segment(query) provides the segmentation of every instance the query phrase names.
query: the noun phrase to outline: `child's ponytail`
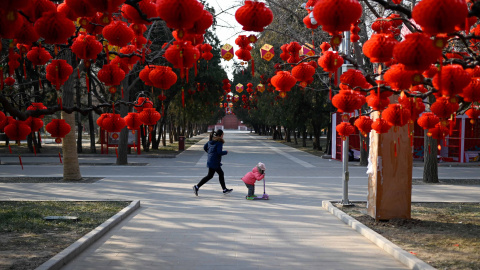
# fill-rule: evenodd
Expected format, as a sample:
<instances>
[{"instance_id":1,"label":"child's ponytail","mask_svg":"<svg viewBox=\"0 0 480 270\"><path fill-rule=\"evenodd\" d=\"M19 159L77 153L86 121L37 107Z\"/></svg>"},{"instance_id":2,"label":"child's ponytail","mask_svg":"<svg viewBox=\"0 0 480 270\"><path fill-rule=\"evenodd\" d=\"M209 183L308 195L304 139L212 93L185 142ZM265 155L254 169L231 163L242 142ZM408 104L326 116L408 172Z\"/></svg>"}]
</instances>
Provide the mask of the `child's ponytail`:
<instances>
[{"instance_id":1,"label":"child's ponytail","mask_svg":"<svg viewBox=\"0 0 480 270\"><path fill-rule=\"evenodd\" d=\"M216 134L215 130L212 130L211 134L210 132L209 140L212 141L213 139L214 136L215 138Z\"/></svg>"}]
</instances>

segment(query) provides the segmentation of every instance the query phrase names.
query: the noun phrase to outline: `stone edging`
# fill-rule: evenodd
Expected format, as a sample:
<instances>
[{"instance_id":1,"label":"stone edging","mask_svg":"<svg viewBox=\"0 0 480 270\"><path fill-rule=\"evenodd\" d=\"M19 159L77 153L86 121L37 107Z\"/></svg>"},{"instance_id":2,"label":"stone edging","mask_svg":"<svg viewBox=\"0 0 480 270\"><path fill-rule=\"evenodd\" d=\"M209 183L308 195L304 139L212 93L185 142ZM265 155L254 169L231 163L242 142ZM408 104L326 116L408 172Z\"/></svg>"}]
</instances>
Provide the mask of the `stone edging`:
<instances>
[{"instance_id":1,"label":"stone edging","mask_svg":"<svg viewBox=\"0 0 480 270\"><path fill-rule=\"evenodd\" d=\"M377 233L358 221L332 205L331 201L322 201L322 207L364 236L406 266L411 269L418 270L430 270L437 269L419 259L415 256L405 251L384 237Z\"/></svg>"},{"instance_id":2,"label":"stone edging","mask_svg":"<svg viewBox=\"0 0 480 270\"><path fill-rule=\"evenodd\" d=\"M65 265L87 248L105 234L116 225L123 220L134 211L140 207L140 200L135 200L129 205L103 223L87 234L44 263L35 269L38 270L54 270L59 269Z\"/></svg>"}]
</instances>

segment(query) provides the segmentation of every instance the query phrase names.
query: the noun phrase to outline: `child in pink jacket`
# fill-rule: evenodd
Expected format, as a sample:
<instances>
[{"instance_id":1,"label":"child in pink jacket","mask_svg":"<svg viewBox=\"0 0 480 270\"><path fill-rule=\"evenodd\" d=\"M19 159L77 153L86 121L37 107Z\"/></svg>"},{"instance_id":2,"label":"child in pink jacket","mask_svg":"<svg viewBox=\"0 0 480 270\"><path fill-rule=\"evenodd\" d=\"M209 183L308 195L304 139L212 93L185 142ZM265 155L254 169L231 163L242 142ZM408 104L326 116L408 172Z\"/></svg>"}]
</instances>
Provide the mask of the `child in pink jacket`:
<instances>
[{"instance_id":1,"label":"child in pink jacket","mask_svg":"<svg viewBox=\"0 0 480 270\"><path fill-rule=\"evenodd\" d=\"M266 168L264 164L260 162L252 169L252 171L247 173L242 179L248 189L248 194L246 197L247 200L253 200L256 196L254 195L255 187L255 182L263 179L265 175L265 172Z\"/></svg>"}]
</instances>

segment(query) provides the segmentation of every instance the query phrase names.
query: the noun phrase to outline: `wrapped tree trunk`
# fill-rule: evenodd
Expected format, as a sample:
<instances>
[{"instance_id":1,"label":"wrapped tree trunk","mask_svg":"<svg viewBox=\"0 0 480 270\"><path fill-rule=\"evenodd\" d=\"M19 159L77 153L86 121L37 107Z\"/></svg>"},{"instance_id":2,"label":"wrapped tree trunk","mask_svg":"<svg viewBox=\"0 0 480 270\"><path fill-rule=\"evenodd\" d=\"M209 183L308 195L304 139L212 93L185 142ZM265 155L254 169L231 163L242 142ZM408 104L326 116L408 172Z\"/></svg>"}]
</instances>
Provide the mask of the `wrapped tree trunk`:
<instances>
[{"instance_id":1,"label":"wrapped tree trunk","mask_svg":"<svg viewBox=\"0 0 480 270\"><path fill-rule=\"evenodd\" d=\"M120 139L118 147L118 156L116 162L117 165L124 165L128 164L128 132L132 132L125 127L121 130L120 135ZM123 101L128 102L129 100L129 93L128 80L126 79L122 82L124 91L124 96ZM125 117L128 113L128 106L120 105L120 113L121 117Z\"/></svg>"}]
</instances>

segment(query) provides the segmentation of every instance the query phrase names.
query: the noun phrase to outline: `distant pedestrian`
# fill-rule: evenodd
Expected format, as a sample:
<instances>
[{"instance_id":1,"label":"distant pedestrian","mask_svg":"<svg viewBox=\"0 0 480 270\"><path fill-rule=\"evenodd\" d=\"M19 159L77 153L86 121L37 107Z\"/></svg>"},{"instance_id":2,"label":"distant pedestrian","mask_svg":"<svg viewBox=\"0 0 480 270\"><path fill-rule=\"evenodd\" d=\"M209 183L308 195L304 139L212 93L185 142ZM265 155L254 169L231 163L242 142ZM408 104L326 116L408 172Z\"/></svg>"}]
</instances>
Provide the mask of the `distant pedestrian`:
<instances>
[{"instance_id":1,"label":"distant pedestrian","mask_svg":"<svg viewBox=\"0 0 480 270\"><path fill-rule=\"evenodd\" d=\"M255 167L242 178L241 178L244 182L246 186L248 189L248 193L246 197L247 200L254 200L257 196L254 194L255 190L255 182L264 179L266 167L265 166L262 162L259 162Z\"/></svg>"},{"instance_id":2,"label":"distant pedestrian","mask_svg":"<svg viewBox=\"0 0 480 270\"><path fill-rule=\"evenodd\" d=\"M229 151L223 151L223 145L225 142L223 139L224 132L220 129L216 131L214 131L210 134L209 141L204 145L204 149L208 154L207 167L209 168L208 173L197 185L193 186L194 195L198 196L198 192L201 187L211 179L213 178L215 171L219 177L219 181L225 195L233 191L233 189L227 189L224 178L224 173L221 167L222 165L221 160L223 155L227 155Z\"/></svg>"}]
</instances>

